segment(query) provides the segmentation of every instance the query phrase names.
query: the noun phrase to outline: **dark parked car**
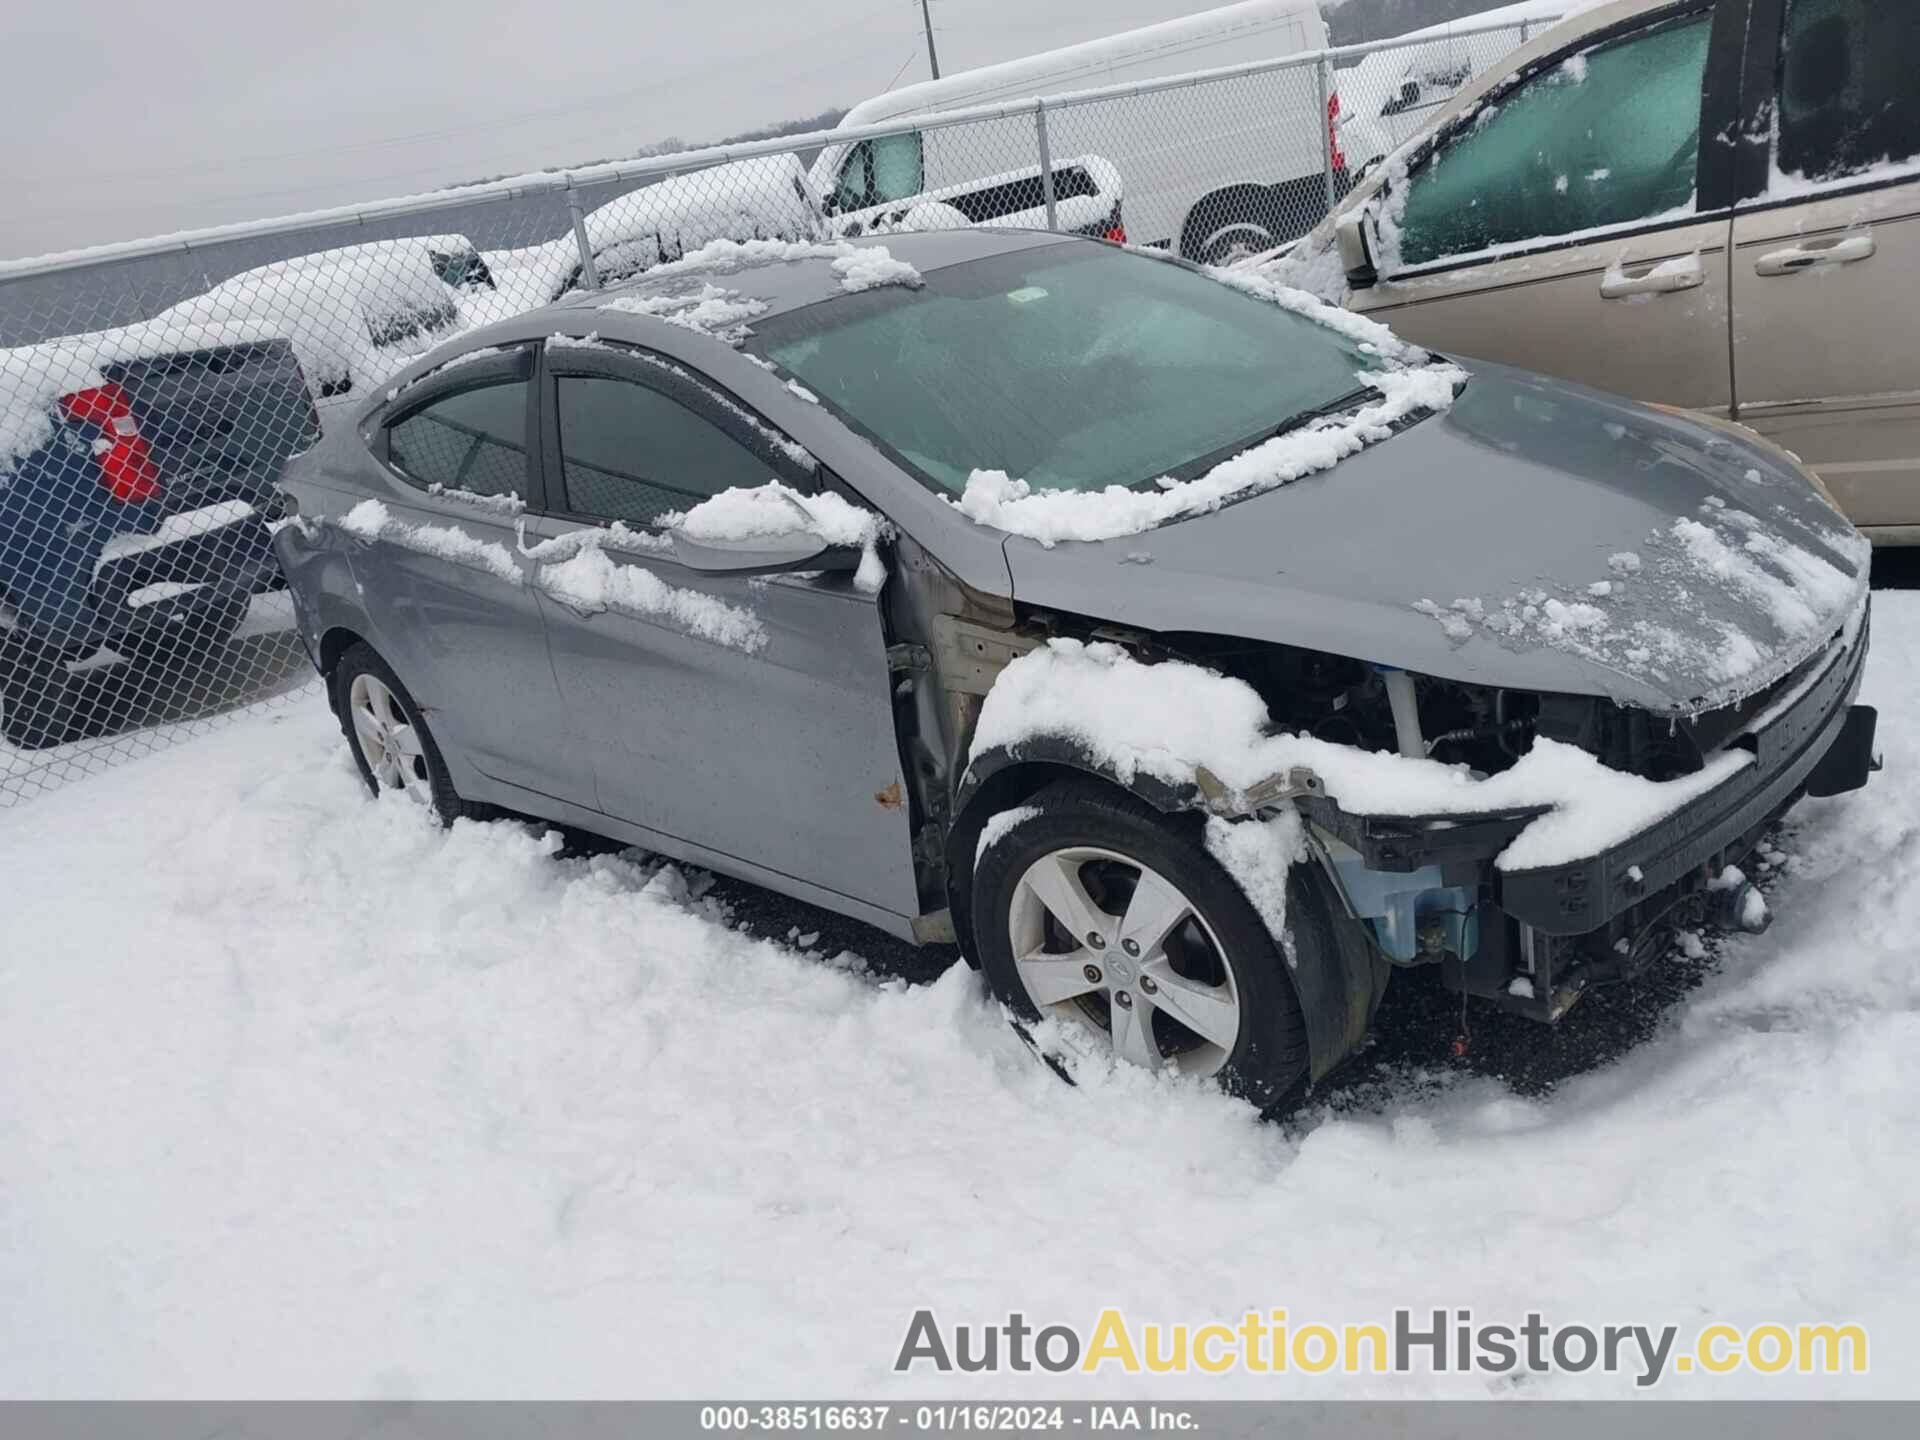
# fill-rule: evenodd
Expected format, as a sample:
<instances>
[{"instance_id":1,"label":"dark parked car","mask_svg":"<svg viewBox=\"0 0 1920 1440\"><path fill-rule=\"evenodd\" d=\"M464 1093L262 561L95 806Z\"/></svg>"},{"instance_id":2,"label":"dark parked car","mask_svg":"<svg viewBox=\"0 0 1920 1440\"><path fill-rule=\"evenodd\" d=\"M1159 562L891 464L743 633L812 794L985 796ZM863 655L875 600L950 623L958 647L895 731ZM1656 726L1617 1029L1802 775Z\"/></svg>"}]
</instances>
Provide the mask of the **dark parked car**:
<instances>
[{"instance_id":1,"label":"dark parked car","mask_svg":"<svg viewBox=\"0 0 1920 1440\"><path fill-rule=\"evenodd\" d=\"M196 664L215 656L246 614L251 597L281 584L266 525L278 512L277 482L286 459L318 439L322 413L335 414L459 327L461 303L493 285L483 259L462 236L431 236L343 247L247 270L138 324L0 352L0 693L0 735L16 746L40 748L137 723L151 706L129 702L129 686L73 682L76 668L95 668L100 658L134 661L148 667L134 691L143 702L191 683Z\"/></svg>"},{"instance_id":2,"label":"dark parked car","mask_svg":"<svg viewBox=\"0 0 1920 1440\"><path fill-rule=\"evenodd\" d=\"M262 340L155 354L100 357L95 381L60 394L27 420L38 420L25 449L0 468L0 736L15 746L40 749L114 728L123 720L124 696L100 704L101 689L74 682L76 670L104 659L164 666L171 658L202 659L240 626L252 598L281 584L266 525L275 485L287 456L317 440L320 425L299 365L285 341Z\"/></svg>"},{"instance_id":3,"label":"dark parked car","mask_svg":"<svg viewBox=\"0 0 1920 1440\"><path fill-rule=\"evenodd\" d=\"M1358 1044L1393 967L1438 964L1453 988L1550 1021L1593 984L1634 974L1675 920L1706 907L1758 929L1766 907L1734 868L1787 805L1866 782L1874 716L1853 703L1867 646L1866 545L1784 455L1732 430L1498 367L1443 361L1303 296L1084 239L969 230L818 247L771 262L721 244L638 281L489 328L430 355L385 399L288 467L299 518L276 537L305 639L369 785L404 790L450 818L506 809L566 823L751 880L924 942L956 938L1016 1014L1087 1028L1125 1059L1210 1076L1265 1104L1326 1073Z\"/></svg>"}]
</instances>

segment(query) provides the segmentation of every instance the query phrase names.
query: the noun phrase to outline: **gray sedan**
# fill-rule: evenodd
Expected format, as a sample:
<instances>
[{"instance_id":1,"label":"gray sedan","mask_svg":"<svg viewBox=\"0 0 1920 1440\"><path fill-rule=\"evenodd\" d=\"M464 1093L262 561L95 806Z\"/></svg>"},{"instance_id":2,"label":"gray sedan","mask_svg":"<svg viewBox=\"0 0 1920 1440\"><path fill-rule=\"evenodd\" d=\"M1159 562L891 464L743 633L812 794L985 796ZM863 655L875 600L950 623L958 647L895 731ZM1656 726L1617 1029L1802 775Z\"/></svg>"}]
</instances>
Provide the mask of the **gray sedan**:
<instances>
[{"instance_id":1,"label":"gray sedan","mask_svg":"<svg viewBox=\"0 0 1920 1440\"><path fill-rule=\"evenodd\" d=\"M443 346L288 471L297 518L276 537L305 639L369 787L407 792L450 820L509 812L576 826L772 888L923 943L956 940L1037 1045L1211 1077L1264 1106L1285 1102L1353 1052L1394 968L1434 964L1459 992L1544 1021L1656 958L1673 926L1706 916L1760 929L1767 907L1736 867L1787 805L1859 787L1872 769L1873 712L1852 704L1867 646L1866 546L1792 459L1739 429L1405 346L1373 323L1276 287L1089 240L960 231L828 244L720 243L619 288L582 295Z\"/></svg>"}]
</instances>

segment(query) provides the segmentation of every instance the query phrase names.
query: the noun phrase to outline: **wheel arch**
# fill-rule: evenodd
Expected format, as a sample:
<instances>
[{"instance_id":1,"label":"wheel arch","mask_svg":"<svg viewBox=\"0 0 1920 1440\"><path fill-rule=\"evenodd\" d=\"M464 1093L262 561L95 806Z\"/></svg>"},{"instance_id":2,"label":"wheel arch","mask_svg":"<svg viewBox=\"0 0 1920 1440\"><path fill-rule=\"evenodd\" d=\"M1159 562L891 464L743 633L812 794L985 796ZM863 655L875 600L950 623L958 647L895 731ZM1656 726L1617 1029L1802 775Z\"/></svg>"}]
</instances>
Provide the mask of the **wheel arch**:
<instances>
[{"instance_id":1,"label":"wheel arch","mask_svg":"<svg viewBox=\"0 0 1920 1440\"><path fill-rule=\"evenodd\" d=\"M1164 815L1207 813L1198 786L1174 784L1140 772L1126 779L1069 737L1036 737L1013 748L995 747L972 758L957 788L946 845L948 900L956 937L969 965L979 968L971 917L973 864L980 834L991 815L1018 805L1061 779L1094 779L1138 798ZM1331 879L1311 860L1305 862L1326 906L1329 943L1308 952L1295 948L1285 969L1306 1016L1311 1080L1319 1081L1353 1053L1364 1038L1385 982L1385 967L1360 922L1351 917Z\"/></svg>"},{"instance_id":2,"label":"wheel arch","mask_svg":"<svg viewBox=\"0 0 1920 1440\"><path fill-rule=\"evenodd\" d=\"M1311 175L1277 183L1239 182L1213 190L1196 201L1183 220L1180 231L1180 255L1198 262L1206 240L1224 226L1238 222L1257 223L1267 230L1276 245L1308 233L1327 213L1324 176L1317 171Z\"/></svg>"},{"instance_id":3,"label":"wheel arch","mask_svg":"<svg viewBox=\"0 0 1920 1440\"><path fill-rule=\"evenodd\" d=\"M334 624L325 628L318 641L316 660L316 668L324 680L330 685L333 673L337 667L340 659L351 646L357 643L372 643L364 635L346 625Z\"/></svg>"}]
</instances>

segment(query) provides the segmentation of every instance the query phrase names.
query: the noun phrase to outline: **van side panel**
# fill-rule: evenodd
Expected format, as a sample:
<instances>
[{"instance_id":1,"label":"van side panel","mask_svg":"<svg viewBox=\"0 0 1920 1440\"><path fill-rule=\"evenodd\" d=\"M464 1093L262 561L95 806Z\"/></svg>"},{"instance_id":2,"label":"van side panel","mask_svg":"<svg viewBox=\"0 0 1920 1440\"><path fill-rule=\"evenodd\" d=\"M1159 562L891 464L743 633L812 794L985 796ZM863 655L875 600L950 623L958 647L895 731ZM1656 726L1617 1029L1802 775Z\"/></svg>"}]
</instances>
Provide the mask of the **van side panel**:
<instances>
[{"instance_id":1,"label":"van side panel","mask_svg":"<svg viewBox=\"0 0 1920 1440\"><path fill-rule=\"evenodd\" d=\"M1310 68L1216 83L1151 99L1096 102L1049 112L1050 147L1055 157L1097 155L1117 167L1125 189L1129 235L1139 242L1176 238L1187 208L1211 190L1233 183L1272 184L1321 168L1317 82ZM915 85L856 105L841 122L843 127L880 123L892 118L1054 95L1268 59L1324 48L1328 37L1316 0L1251 0L1245 3ZM1038 164L1032 120L1013 118L927 131L925 141L926 188L938 189ZM831 193L849 147L828 146L812 174L820 193Z\"/></svg>"}]
</instances>

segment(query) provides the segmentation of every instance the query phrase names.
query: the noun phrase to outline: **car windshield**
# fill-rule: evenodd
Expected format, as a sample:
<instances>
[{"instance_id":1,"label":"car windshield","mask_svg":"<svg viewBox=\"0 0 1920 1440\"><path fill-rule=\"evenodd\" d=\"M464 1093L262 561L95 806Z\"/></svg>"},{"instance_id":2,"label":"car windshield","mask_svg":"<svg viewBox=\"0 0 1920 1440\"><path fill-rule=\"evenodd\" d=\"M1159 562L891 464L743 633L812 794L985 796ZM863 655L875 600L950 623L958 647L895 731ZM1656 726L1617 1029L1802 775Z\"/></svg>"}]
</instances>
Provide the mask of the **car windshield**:
<instances>
[{"instance_id":1,"label":"car windshield","mask_svg":"<svg viewBox=\"0 0 1920 1440\"><path fill-rule=\"evenodd\" d=\"M826 301L756 323L751 348L775 362L930 484L958 496L974 470L1001 470L1039 490L1091 491L1191 476L1307 417L1363 399L1361 372L1379 368L1379 360L1323 326L1178 265L1091 243L1028 248L929 272L923 288L886 287Z\"/></svg>"}]
</instances>

